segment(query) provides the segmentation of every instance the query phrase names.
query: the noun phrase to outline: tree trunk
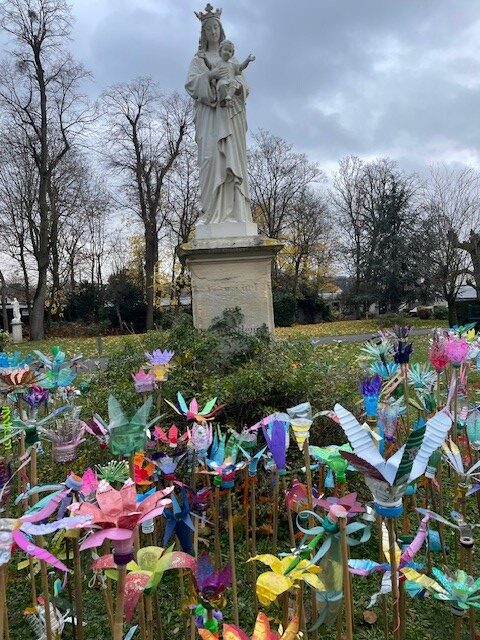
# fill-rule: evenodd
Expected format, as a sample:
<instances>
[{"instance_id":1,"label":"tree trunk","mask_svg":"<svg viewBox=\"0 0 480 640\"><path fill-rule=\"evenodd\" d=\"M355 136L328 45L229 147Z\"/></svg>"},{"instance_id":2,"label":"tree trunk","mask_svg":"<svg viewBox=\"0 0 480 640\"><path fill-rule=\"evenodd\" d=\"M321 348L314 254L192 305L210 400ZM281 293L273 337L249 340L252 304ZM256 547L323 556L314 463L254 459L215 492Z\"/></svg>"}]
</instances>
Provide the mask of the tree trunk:
<instances>
[{"instance_id":1,"label":"tree trunk","mask_svg":"<svg viewBox=\"0 0 480 640\"><path fill-rule=\"evenodd\" d=\"M44 337L44 324L45 302L47 294L47 268L45 266L41 268L39 266L38 282L34 297L31 316L30 317L30 340L42 340Z\"/></svg>"},{"instance_id":2,"label":"tree trunk","mask_svg":"<svg viewBox=\"0 0 480 640\"><path fill-rule=\"evenodd\" d=\"M146 309L146 331L154 330L155 285L155 273L158 260L158 233L155 224L149 224L145 229L145 267Z\"/></svg>"},{"instance_id":3,"label":"tree trunk","mask_svg":"<svg viewBox=\"0 0 480 640\"><path fill-rule=\"evenodd\" d=\"M7 296L6 283L5 279L1 270L0 271L0 276L1 296L2 314L2 318L3 330L8 333L9 331L8 319L7 308Z\"/></svg>"},{"instance_id":4,"label":"tree trunk","mask_svg":"<svg viewBox=\"0 0 480 640\"><path fill-rule=\"evenodd\" d=\"M452 327L458 324L458 320L456 307L455 300L449 300L447 301L448 309L448 316L449 326Z\"/></svg>"}]
</instances>

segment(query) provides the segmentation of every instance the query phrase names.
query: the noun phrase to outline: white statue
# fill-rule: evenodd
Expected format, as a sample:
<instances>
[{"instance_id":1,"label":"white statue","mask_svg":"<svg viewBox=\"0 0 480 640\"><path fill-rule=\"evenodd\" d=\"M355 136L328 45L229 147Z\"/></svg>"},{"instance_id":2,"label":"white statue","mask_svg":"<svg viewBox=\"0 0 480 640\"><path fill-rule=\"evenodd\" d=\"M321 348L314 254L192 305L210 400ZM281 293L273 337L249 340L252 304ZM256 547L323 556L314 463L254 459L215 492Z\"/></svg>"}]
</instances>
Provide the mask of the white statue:
<instances>
[{"instance_id":1,"label":"white statue","mask_svg":"<svg viewBox=\"0 0 480 640\"><path fill-rule=\"evenodd\" d=\"M219 103L221 107L225 107L233 99L236 92L241 90L241 84L237 78L248 65L248 64L256 59L251 53L242 64L238 64L232 60L235 53L235 45L229 40L224 40L219 44L218 53L221 59L212 67L205 52L199 52L197 55L202 58L209 69L226 69L227 74L216 81L216 89Z\"/></svg>"},{"instance_id":2,"label":"white statue","mask_svg":"<svg viewBox=\"0 0 480 640\"><path fill-rule=\"evenodd\" d=\"M12 303L13 313L13 321L16 323L21 322L21 319L20 306L18 301L17 298L14 298Z\"/></svg>"},{"instance_id":3,"label":"white statue","mask_svg":"<svg viewBox=\"0 0 480 640\"><path fill-rule=\"evenodd\" d=\"M246 148L246 135L247 127L245 101L249 92L242 71L254 57L250 55L241 65L233 56L234 50L232 42L223 48L223 58L219 54L219 47L225 40L225 34L220 21L221 9L214 10L208 3L204 12L195 13L201 22L201 32L198 51L191 62L186 83L186 90L196 101L195 118L196 138L198 153L202 213L200 223L205 224L231 222L252 223L249 199Z\"/></svg>"}]
</instances>

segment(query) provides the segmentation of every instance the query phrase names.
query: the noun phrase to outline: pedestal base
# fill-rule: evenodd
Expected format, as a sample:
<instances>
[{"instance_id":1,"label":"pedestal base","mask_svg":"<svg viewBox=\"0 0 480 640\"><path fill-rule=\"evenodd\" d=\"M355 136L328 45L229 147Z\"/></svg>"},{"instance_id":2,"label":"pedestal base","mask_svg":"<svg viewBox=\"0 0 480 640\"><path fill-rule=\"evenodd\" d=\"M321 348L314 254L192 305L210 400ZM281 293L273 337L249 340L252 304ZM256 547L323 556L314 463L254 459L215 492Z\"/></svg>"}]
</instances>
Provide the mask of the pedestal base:
<instances>
[{"instance_id":1,"label":"pedestal base","mask_svg":"<svg viewBox=\"0 0 480 640\"><path fill-rule=\"evenodd\" d=\"M256 223L250 222L223 222L225 223L201 224L197 224L195 227L195 237L197 240L206 239L233 238L241 238L259 235L258 234L258 227Z\"/></svg>"},{"instance_id":2,"label":"pedestal base","mask_svg":"<svg viewBox=\"0 0 480 640\"><path fill-rule=\"evenodd\" d=\"M277 241L257 236L237 238L197 239L180 247L179 256L191 272L192 306L195 328L206 329L211 325L213 319L221 315L223 311L230 308L239 307L244 315L244 329L248 331L266 325L269 331L273 332L274 324L271 279L271 261L283 245Z\"/></svg>"},{"instance_id":3,"label":"pedestal base","mask_svg":"<svg viewBox=\"0 0 480 640\"><path fill-rule=\"evenodd\" d=\"M22 324L22 322L13 320L11 323L12 332L12 336L11 339L13 343L19 343L23 341Z\"/></svg>"}]
</instances>

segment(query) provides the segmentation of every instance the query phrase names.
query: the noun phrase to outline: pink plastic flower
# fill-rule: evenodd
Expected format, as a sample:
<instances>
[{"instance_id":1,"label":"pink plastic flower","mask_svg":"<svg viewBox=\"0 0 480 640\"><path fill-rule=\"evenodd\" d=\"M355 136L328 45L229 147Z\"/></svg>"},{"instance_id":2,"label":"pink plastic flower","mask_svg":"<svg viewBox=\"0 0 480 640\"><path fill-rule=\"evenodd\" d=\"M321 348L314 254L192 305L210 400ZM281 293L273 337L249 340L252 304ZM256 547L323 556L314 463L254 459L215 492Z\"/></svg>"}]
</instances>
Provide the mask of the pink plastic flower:
<instances>
[{"instance_id":1,"label":"pink plastic flower","mask_svg":"<svg viewBox=\"0 0 480 640\"><path fill-rule=\"evenodd\" d=\"M445 352L450 361L454 367L459 367L462 362L466 357L468 353L469 349L469 345L464 337L459 338L451 334L448 339L445 343Z\"/></svg>"},{"instance_id":2,"label":"pink plastic flower","mask_svg":"<svg viewBox=\"0 0 480 640\"><path fill-rule=\"evenodd\" d=\"M134 381L135 389L138 393L147 393L153 391L156 385L155 376L150 371L146 373L143 369L139 369L137 373L131 375Z\"/></svg>"},{"instance_id":3,"label":"pink plastic flower","mask_svg":"<svg viewBox=\"0 0 480 640\"><path fill-rule=\"evenodd\" d=\"M69 508L79 515L91 516L91 522L89 526L97 527L101 530L94 531L85 539L81 546L81 550L100 546L107 539L120 543L128 543L133 540L134 532L137 526L162 514L165 507L171 504L171 500L166 498L173 490L172 486L161 491L157 491L141 502L137 504L137 494L134 482L129 478L118 492L107 481L103 480L99 483L96 493L97 506L89 502L75 503Z\"/></svg>"},{"instance_id":4,"label":"pink plastic flower","mask_svg":"<svg viewBox=\"0 0 480 640\"><path fill-rule=\"evenodd\" d=\"M433 366L437 373L441 373L449 361L449 357L446 352L445 347L445 343L442 341L434 341L431 346L429 350L428 357L431 364Z\"/></svg>"}]
</instances>

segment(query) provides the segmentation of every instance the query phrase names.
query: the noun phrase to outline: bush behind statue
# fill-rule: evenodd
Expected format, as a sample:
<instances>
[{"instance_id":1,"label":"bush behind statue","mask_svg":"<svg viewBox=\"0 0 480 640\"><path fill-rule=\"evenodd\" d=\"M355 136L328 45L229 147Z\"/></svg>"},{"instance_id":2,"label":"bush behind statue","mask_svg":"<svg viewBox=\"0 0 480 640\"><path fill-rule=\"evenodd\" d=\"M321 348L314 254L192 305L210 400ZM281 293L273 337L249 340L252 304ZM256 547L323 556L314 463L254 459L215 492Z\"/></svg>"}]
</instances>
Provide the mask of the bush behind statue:
<instances>
[{"instance_id":1,"label":"bush behind statue","mask_svg":"<svg viewBox=\"0 0 480 640\"><path fill-rule=\"evenodd\" d=\"M144 352L158 348L175 350L175 365L162 389L162 397L173 400L178 390L188 399L196 396L200 403L214 397L227 406L222 420L237 429L254 423L273 410L281 410L308 399L316 409L330 408L337 399L336 395L341 387L342 399L352 397L350 378L319 359L319 346L314 345L307 339L273 342L267 332L260 330L253 334L242 333L239 313L235 310L230 310L207 331L196 330L189 319L185 317L168 331L148 333L142 336L125 337L120 348L111 355L106 370L98 373L93 383L83 413L98 412L105 416L108 396L113 393L130 412L141 402L135 392L131 376L145 361ZM316 428L311 443L331 443L341 437L333 423L325 419L324 424ZM165 403L162 410L169 414L164 423L176 419Z\"/></svg>"}]
</instances>

